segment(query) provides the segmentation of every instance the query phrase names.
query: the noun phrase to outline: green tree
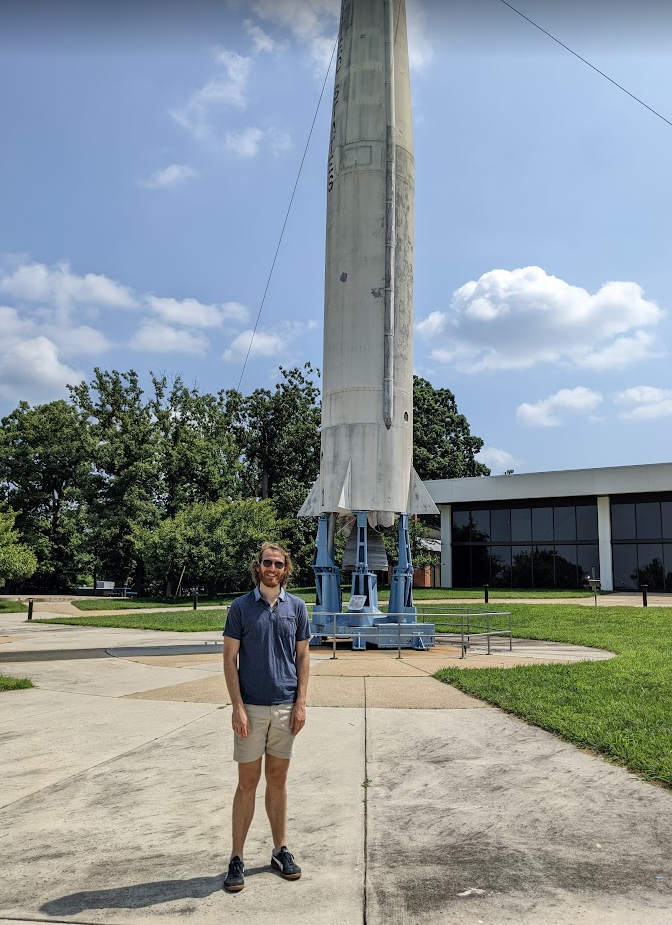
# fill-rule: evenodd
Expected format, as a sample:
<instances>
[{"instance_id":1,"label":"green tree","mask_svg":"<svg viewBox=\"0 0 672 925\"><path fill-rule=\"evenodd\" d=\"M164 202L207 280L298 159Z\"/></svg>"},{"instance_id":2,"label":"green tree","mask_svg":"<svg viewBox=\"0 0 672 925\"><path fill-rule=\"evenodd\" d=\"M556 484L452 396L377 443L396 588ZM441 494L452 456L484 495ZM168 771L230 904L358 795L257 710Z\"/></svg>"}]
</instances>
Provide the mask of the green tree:
<instances>
[{"instance_id":1,"label":"green tree","mask_svg":"<svg viewBox=\"0 0 672 925\"><path fill-rule=\"evenodd\" d=\"M141 591L143 583L142 561L137 556L133 535L134 526L155 526L160 519L160 500L156 486L160 485L157 443L157 430L151 405L145 398L136 372L102 371L96 367L92 384L82 383L70 388L73 402L78 412L88 419L93 465L89 486L88 498L90 551L95 562L94 573L119 584L134 583Z\"/></svg>"},{"instance_id":2,"label":"green tree","mask_svg":"<svg viewBox=\"0 0 672 925\"><path fill-rule=\"evenodd\" d=\"M436 389L426 380L414 375L414 420L413 425L414 467L422 480L471 477L491 474L489 468L476 460L475 456L483 448L483 440L472 435L466 417L458 412L454 394L447 389Z\"/></svg>"},{"instance_id":3,"label":"green tree","mask_svg":"<svg viewBox=\"0 0 672 925\"><path fill-rule=\"evenodd\" d=\"M222 499L213 503L197 502L183 508L172 517L166 518L152 530L136 526L134 537L137 553L144 562L148 577L157 589L165 588L167 593L173 592L182 576L182 587L204 587L210 596L219 591L236 591L250 587L249 564L263 541L272 539L282 543L283 525L277 516L272 502L247 499L229 501Z\"/></svg>"},{"instance_id":4,"label":"green tree","mask_svg":"<svg viewBox=\"0 0 672 925\"><path fill-rule=\"evenodd\" d=\"M17 526L26 542L36 553L39 563L30 586L45 589L67 589L80 581L89 569L85 546L86 534L86 512L84 504L91 466L91 449L87 422L83 415L65 401L56 401L33 408L24 401L0 423L0 490L4 501L17 511Z\"/></svg>"},{"instance_id":5,"label":"green tree","mask_svg":"<svg viewBox=\"0 0 672 925\"><path fill-rule=\"evenodd\" d=\"M16 512L10 510L0 513L0 588L8 582L13 583L19 583L32 576L37 568L37 558L29 547L19 541L20 537L19 533L15 528Z\"/></svg>"},{"instance_id":6,"label":"green tree","mask_svg":"<svg viewBox=\"0 0 672 925\"><path fill-rule=\"evenodd\" d=\"M196 388L188 389L179 376L175 378L169 388L166 377L151 376L155 395L150 401L150 407L156 430L157 448L157 498L160 502L162 513L172 517L183 507L199 501L213 502L223 497L230 498L239 497L241 488L241 448L237 441L233 418L238 408L237 393L200 394Z\"/></svg>"},{"instance_id":7,"label":"green tree","mask_svg":"<svg viewBox=\"0 0 672 925\"><path fill-rule=\"evenodd\" d=\"M295 568L295 583L308 583L314 577L310 566L313 560L316 522L313 518L298 518L297 514L319 472L321 410L319 400L320 390L311 377L320 375L309 363L300 368L280 369L282 377L273 391L259 388L240 402L239 423L246 475L246 494L265 499L272 499L280 517L285 521L290 550Z\"/></svg>"}]
</instances>

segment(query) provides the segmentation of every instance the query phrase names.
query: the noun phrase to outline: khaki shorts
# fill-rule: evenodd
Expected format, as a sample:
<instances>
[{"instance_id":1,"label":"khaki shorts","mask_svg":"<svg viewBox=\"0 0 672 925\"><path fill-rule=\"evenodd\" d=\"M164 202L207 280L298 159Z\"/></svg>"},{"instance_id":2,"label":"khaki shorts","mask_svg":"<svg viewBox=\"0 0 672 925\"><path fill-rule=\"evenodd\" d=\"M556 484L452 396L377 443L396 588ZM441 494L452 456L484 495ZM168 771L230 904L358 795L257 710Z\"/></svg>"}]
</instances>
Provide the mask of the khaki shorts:
<instances>
[{"instance_id":1,"label":"khaki shorts","mask_svg":"<svg viewBox=\"0 0 672 925\"><path fill-rule=\"evenodd\" d=\"M291 759L294 737L290 731L290 721L293 704L280 704L271 706L244 704L250 728L247 738L243 738L234 732L234 761L241 763L256 761L265 753L277 758Z\"/></svg>"}]
</instances>

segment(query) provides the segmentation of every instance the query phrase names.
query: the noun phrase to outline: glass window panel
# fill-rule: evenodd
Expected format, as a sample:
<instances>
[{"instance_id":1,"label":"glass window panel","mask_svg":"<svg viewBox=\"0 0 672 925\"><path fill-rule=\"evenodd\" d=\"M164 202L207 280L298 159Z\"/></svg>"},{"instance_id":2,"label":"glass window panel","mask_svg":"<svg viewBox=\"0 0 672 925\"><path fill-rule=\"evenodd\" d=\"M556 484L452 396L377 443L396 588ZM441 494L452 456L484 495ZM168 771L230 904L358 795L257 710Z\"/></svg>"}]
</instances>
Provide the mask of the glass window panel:
<instances>
[{"instance_id":1,"label":"glass window panel","mask_svg":"<svg viewBox=\"0 0 672 925\"><path fill-rule=\"evenodd\" d=\"M577 574L577 548L573 545L563 546L556 547L555 566L555 587L558 588L576 590L582 580L582 576Z\"/></svg>"},{"instance_id":2,"label":"glass window panel","mask_svg":"<svg viewBox=\"0 0 672 925\"><path fill-rule=\"evenodd\" d=\"M471 542L481 542L488 543L490 536L490 510L471 510Z\"/></svg>"},{"instance_id":3,"label":"glass window panel","mask_svg":"<svg viewBox=\"0 0 672 925\"><path fill-rule=\"evenodd\" d=\"M534 588L538 589L547 588L554 588L554 566L555 550L553 546L535 546L533 556L533 572Z\"/></svg>"},{"instance_id":4,"label":"glass window panel","mask_svg":"<svg viewBox=\"0 0 672 925\"><path fill-rule=\"evenodd\" d=\"M453 587L460 588L471 588L470 546L458 546L453 548Z\"/></svg>"},{"instance_id":5,"label":"glass window panel","mask_svg":"<svg viewBox=\"0 0 672 925\"><path fill-rule=\"evenodd\" d=\"M506 509L502 510L491 510L491 542L506 543L511 542L511 531L510 510Z\"/></svg>"},{"instance_id":6,"label":"glass window panel","mask_svg":"<svg viewBox=\"0 0 672 925\"><path fill-rule=\"evenodd\" d=\"M665 574L664 587L666 591L672 591L672 544L664 544L663 549Z\"/></svg>"},{"instance_id":7,"label":"glass window panel","mask_svg":"<svg viewBox=\"0 0 672 925\"><path fill-rule=\"evenodd\" d=\"M635 544L625 544L621 545L613 545L612 550L614 581L614 590L629 589L636 589L638 585L637 562L637 550Z\"/></svg>"},{"instance_id":8,"label":"glass window panel","mask_svg":"<svg viewBox=\"0 0 672 925\"><path fill-rule=\"evenodd\" d=\"M661 539L662 535L661 528L661 523L660 502L638 502L636 505L636 515L637 539Z\"/></svg>"},{"instance_id":9,"label":"glass window panel","mask_svg":"<svg viewBox=\"0 0 672 925\"><path fill-rule=\"evenodd\" d=\"M597 506L594 502L593 504L580 505L576 505L577 539L585 541L589 540L598 541L598 523Z\"/></svg>"},{"instance_id":10,"label":"glass window panel","mask_svg":"<svg viewBox=\"0 0 672 925\"><path fill-rule=\"evenodd\" d=\"M511 540L516 543L530 542L532 538L531 525L531 509L527 508L521 509L511 509Z\"/></svg>"},{"instance_id":11,"label":"glass window panel","mask_svg":"<svg viewBox=\"0 0 672 925\"><path fill-rule=\"evenodd\" d=\"M634 541L636 537L635 522L635 507L634 503L612 502L611 507L612 540L627 540Z\"/></svg>"},{"instance_id":12,"label":"glass window panel","mask_svg":"<svg viewBox=\"0 0 672 925\"><path fill-rule=\"evenodd\" d=\"M470 538L470 511L453 511L452 520L453 524L452 533L452 538L453 542L469 542Z\"/></svg>"},{"instance_id":13,"label":"glass window panel","mask_svg":"<svg viewBox=\"0 0 672 925\"><path fill-rule=\"evenodd\" d=\"M532 537L535 542L553 542L553 510L550 506L546 508L532 508Z\"/></svg>"},{"instance_id":14,"label":"glass window panel","mask_svg":"<svg viewBox=\"0 0 672 925\"><path fill-rule=\"evenodd\" d=\"M640 586L646 584L649 590L663 590L664 571L663 568L663 553L662 544L638 544L638 581Z\"/></svg>"},{"instance_id":15,"label":"glass window panel","mask_svg":"<svg viewBox=\"0 0 672 925\"><path fill-rule=\"evenodd\" d=\"M511 587L511 546L493 546L491 549L491 578L490 583L492 587Z\"/></svg>"},{"instance_id":16,"label":"glass window panel","mask_svg":"<svg viewBox=\"0 0 672 925\"><path fill-rule=\"evenodd\" d=\"M521 588L533 588L532 563L532 546L512 546L512 587Z\"/></svg>"},{"instance_id":17,"label":"glass window panel","mask_svg":"<svg viewBox=\"0 0 672 925\"><path fill-rule=\"evenodd\" d=\"M576 541L576 527L575 508L572 504L571 506L554 507L554 537L555 541Z\"/></svg>"},{"instance_id":18,"label":"glass window panel","mask_svg":"<svg viewBox=\"0 0 672 925\"><path fill-rule=\"evenodd\" d=\"M662 525L662 537L668 539L672 539L672 501L664 501L661 503Z\"/></svg>"},{"instance_id":19,"label":"glass window panel","mask_svg":"<svg viewBox=\"0 0 672 925\"><path fill-rule=\"evenodd\" d=\"M578 572L579 586L581 587L586 583L588 578L600 578L599 549L598 545L586 545L577 546L578 560Z\"/></svg>"},{"instance_id":20,"label":"glass window panel","mask_svg":"<svg viewBox=\"0 0 672 925\"><path fill-rule=\"evenodd\" d=\"M472 546L471 551L472 555L471 559L472 563L472 587L482 587L485 583L490 584L490 560L489 547L485 546Z\"/></svg>"}]
</instances>

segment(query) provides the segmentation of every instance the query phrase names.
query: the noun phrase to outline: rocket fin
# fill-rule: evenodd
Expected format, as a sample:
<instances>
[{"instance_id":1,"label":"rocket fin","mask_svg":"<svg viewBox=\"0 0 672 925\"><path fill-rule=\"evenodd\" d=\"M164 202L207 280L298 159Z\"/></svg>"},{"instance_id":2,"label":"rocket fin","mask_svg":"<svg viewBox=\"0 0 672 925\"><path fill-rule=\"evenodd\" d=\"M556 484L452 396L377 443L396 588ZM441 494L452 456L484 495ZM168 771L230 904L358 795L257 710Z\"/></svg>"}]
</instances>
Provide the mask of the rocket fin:
<instances>
[{"instance_id":1,"label":"rocket fin","mask_svg":"<svg viewBox=\"0 0 672 925\"><path fill-rule=\"evenodd\" d=\"M299 517L319 516L322 512L321 507L321 477L318 476L301 508L298 513Z\"/></svg>"},{"instance_id":2,"label":"rocket fin","mask_svg":"<svg viewBox=\"0 0 672 925\"><path fill-rule=\"evenodd\" d=\"M352 490L352 459L349 459L346 473L343 485L341 489L338 505L338 511L341 513L349 513L352 509L351 502Z\"/></svg>"},{"instance_id":3,"label":"rocket fin","mask_svg":"<svg viewBox=\"0 0 672 925\"><path fill-rule=\"evenodd\" d=\"M408 505L407 509L410 514L435 514L439 513L438 509L431 496L412 466L409 485L409 492Z\"/></svg>"}]
</instances>

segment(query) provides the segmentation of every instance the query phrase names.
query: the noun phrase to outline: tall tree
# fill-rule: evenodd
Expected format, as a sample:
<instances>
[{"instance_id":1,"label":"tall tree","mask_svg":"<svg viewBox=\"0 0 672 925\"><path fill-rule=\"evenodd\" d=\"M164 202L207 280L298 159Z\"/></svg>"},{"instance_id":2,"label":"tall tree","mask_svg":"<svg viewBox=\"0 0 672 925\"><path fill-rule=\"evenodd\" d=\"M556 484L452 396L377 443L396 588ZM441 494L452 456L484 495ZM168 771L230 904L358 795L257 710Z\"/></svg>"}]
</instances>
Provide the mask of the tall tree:
<instances>
[{"instance_id":1,"label":"tall tree","mask_svg":"<svg viewBox=\"0 0 672 925\"><path fill-rule=\"evenodd\" d=\"M89 568L85 546L86 538L86 512L84 507L91 465L91 450L87 420L75 408L62 400L34 407L23 402L0 423L0 490L5 501L18 511L17 526L26 542L36 553L39 563L30 586L47 590L68 588L82 580Z\"/></svg>"},{"instance_id":2,"label":"tall tree","mask_svg":"<svg viewBox=\"0 0 672 925\"><path fill-rule=\"evenodd\" d=\"M19 583L28 578L34 573L37 567L37 558L31 549L20 541L19 533L15 528L16 512L10 510L0 513L0 587L4 587L6 583Z\"/></svg>"},{"instance_id":3,"label":"tall tree","mask_svg":"<svg viewBox=\"0 0 672 925\"><path fill-rule=\"evenodd\" d=\"M237 442L232 420L238 405L235 394L220 392L217 396L199 393L196 388L187 388L180 377L176 377L169 387L166 377L151 376L155 395L150 401L150 407L156 430L157 450L157 496L161 503L162 512L172 517L184 506L198 502L213 502L221 498L233 498L240 496L241 448Z\"/></svg>"},{"instance_id":4,"label":"tall tree","mask_svg":"<svg viewBox=\"0 0 672 925\"><path fill-rule=\"evenodd\" d=\"M298 518L297 514L319 472L320 448L320 390L311 377L320 375L309 363L301 368L280 369L282 377L273 390L259 389L241 400L239 418L242 444L247 476L247 493L263 499L272 498L280 517L287 523L287 536L295 568L296 584L312 581L311 563L313 558L316 523L313 518Z\"/></svg>"},{"instance_id":5,"label":"tall tree","mask_svg":"<svg viewBox=\"0 0 672 925\"><path fill-rule=\"evenodd\" d=\"M421 480L471 477L491 474L489 468L474 457L483 448L483 439L471 435L469 424L465 416L459 413L453 393L447 389L436 389L425 379L414 376L414 420L413 424L414 466Z\"/></svg>"},{"instance_id":6,"label":"tall tree","mask_svg":"<svg viewBox=\"0 0 672 925\"><path fill-rule=\"evenodd\" d=\"M91 551L96 563L95 573L122 585L131 581L141 589L143 580L142 563L138 557L132 535L134 525L153 526L160 520L160 503L157 493L158 456L157 451L157 433L150 403L146 401L136 372L102 371L96 367L92 384L82 383L70 389L76 410L88 419L92 445L93 469L90 482L89 503Z\"/></svg>"}]
</instances>

